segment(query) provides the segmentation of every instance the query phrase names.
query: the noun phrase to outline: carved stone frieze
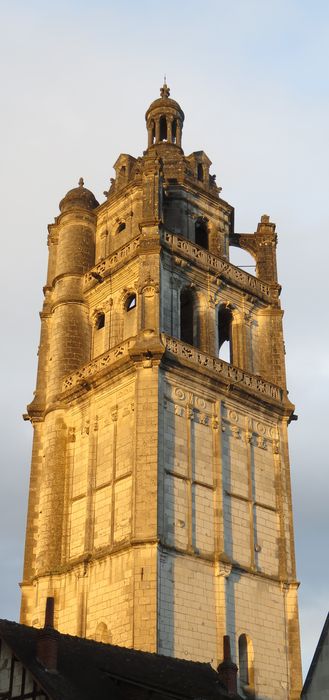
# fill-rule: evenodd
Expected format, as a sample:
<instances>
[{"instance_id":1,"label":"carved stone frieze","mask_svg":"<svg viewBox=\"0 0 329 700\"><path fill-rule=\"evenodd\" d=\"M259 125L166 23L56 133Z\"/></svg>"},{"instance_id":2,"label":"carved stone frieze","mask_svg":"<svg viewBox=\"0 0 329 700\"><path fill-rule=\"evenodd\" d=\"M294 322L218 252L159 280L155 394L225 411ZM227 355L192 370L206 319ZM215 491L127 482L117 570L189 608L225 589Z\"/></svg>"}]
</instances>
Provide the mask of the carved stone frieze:
<instances>
[{"instance_id":1,"label":"carved stone frieze","mask_svg":"<svg viewBox=\"0 0 329 700\"><path fill-rule=\"evenodd\" d=\"M283 389L255 375L250 374L221 360L202 352L197 349L169 336L162 334L162 340L168 352L183 360L187 360L199 367L208 370L216 375L221 376L226 380L257 393L281 403L283 402L286 397Z\"/></svg>"},{"instance_id":2,"label":"carved stone frieze","mask_svg":"<svg viewBox=\"0 0 329 700\"><path fill-rule=\"evenodd\" d=\"M102 279L108 276L114 269L127 261L136 254L141 239L141 235L137 237L108 257L100 262L85 274L84 279L84 286L86 290L94 286L97 282L97 276L100 276Z\"/></svg>"},{"instance_id":3,"label":"carved stone frieze","mask_svg":"<svg viewBox=\"0 0 329 700\"><path fill-rule=\"evenodd\" d=\"M96 375L98 373L116 362L123 357L129 357L129 349L135 340L129 339L119 345L101 355L82 367L77 371L69 375L64 379L62 387L64 391L69 389Z\"/></svg>"}]
</instances>

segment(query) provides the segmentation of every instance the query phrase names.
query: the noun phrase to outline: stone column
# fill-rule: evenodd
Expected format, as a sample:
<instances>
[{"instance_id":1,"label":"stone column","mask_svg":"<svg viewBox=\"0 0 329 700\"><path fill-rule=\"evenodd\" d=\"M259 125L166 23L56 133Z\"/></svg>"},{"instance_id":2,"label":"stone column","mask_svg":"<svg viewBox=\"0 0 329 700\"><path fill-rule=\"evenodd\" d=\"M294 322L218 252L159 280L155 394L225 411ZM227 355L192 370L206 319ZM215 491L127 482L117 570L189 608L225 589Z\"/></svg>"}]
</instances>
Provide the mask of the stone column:
<instances>
[{"instance_id":1,"label":"stone column","mask_svg":"<svg viewBox=\"0 0 329 700\"><path fill-rule=\"evenodd\" d=\"M148 147L150 147L152 145L153 141L152 133L153 131L153 124L151 121L148 126Z\"/></svg>"},{"instance_id":2,"label":"stone column","mask_svg":"<svg viewBox=\"0 0 329 700\"><path fill-rule=\"evenodd\" d=\"M157 118L155 122L155 142L158 143L159 143L160 139L160 118Z\"/></svg>"},{"instance_id":3,"label":"stone column","mask_svg":"<svg viewBox=\"0 0 329 700\"><path fill-rule=\"evenodd\" d=\"M233 318L231 326L231 344L232 364L242 369L247 369L246 352L246 347L245 326L244 315L242 312L234 311L233 314Z\"/></svg>"},{"instance_id":4,"label":"stone column","mask_svg":"<svg viewBox=\"0 0 329 700\"><path fill-rule=\"evenodd\" d=\"M176 138L177 146L181 147L182 129L182 125L180 121L178 119L177 122L177 133Z\"/></svg>"},{"instance_id":5,"label":"stone column","mask_svg":"<svg viewBox=\"0 0 329 700\"><path fill-rule=\"evenodd\" d=\"M172 127L173 119L171 116L167 116L167 141L170 143L172 143Z\"/></svg>"}]
</instances>

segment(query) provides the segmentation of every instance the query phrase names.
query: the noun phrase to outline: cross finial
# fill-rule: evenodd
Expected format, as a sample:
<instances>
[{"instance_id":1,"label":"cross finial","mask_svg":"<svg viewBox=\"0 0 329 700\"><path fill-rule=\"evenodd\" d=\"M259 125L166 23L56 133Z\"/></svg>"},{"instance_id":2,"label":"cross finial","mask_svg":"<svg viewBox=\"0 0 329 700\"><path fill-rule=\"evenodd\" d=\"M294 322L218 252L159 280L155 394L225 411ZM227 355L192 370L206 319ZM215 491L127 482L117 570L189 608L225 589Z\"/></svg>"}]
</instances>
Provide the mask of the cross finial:
<instances>
[{"instance_id":1,"label":"cross finial","mask_svg":"<svg viewBox=\"0 0 329 700\"><path fill-rule=\"evenodd\" d=\"M84 181L82 177L80 177L78 183L79 187L83 187L84 185Z\"/></svg>"},{"instance_id":2,"label":"cross finial","mask_svg":"<svg viewBox=\"0 0 329 700\"><path fill-rule=\"evenodd\" d=\"M163 98L168 98L170 94L170 88L167 86L166 81L166 75L164 75L164 83L160 90L160 96Z\"/></svg>"}]
</instances>

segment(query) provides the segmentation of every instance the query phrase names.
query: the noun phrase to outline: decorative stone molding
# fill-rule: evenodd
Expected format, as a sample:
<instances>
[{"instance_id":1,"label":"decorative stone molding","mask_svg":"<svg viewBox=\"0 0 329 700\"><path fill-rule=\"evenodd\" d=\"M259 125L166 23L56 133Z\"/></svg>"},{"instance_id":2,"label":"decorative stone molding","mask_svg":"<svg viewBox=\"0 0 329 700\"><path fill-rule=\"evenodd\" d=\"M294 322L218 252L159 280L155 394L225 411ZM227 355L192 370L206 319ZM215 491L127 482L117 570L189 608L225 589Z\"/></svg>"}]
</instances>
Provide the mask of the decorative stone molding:
<instances>
[{"instance_id":1,"label":"decorative stone molding","mask_svg":"<svg viewBox=\"0 0 329 700\"><path fill-rule=\"evenodd\" d=\"M86 290L94 286L97 281L97 275L102 277L103 279L108 276L113 269L123 264L136 253L138 247L142 237L138 236L104 260L100 262L85 274L84 279L84 286Z\"/></svg>"},{"instance_id":2,"label":"decorative stone molding","mask_svg":"<svg viewBox=\"0 0 329 700\"><path fill-rule=\"evenodd\" d=\"M207 354L172 337L162 334L162 341L168 352L185 361L187 360L195 365L227 380L233 385L239 385L244 388L263 395L280 403L282 403L286 397L285 393L283 389L255 375L253 375L223 361Z\"/></svg>"},{"instance_id":3,"label":"decorative stone molding","mask_svg":"<svg viewBox=\"0 0 329 700\"><path fill-rule=\"evenodd\" d=\"M215 575L221 577L225 578L227 579L230 575L232 571L232 564L228 562L221 561L217 561L215 565Z\"/></svg>"},{"instance_id":4,"label":"decorative stone molding","mask_svg":"<svg viewBox=\"0 0 329 700\"><path fill-rule=\"evenodd\" d=\"M135 342L135 339L129 339L114 348L104 353L87 364L83 366L77 371L69 375L64 379L62 387L63 391L65 391L85 382L92 377L93 377L99 372L114 364L119 360L125 357L128 359L129 355L129 350Z\"/></svg>"}]
</instances>

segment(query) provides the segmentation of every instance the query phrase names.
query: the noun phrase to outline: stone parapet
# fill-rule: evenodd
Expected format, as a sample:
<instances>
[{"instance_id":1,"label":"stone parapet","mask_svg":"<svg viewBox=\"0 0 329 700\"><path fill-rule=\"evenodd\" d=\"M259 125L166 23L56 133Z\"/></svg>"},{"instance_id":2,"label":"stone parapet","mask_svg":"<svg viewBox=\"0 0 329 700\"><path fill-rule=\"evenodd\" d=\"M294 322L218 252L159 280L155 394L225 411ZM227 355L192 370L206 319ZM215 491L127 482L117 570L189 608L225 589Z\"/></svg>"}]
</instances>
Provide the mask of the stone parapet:
<instances>
[{"instance_id":1,"label":"stone parapet","mask_svg":"<svg viewBox=\"0 0 329 700\"><path fill-rule=\"evenodd\" d=\"M259 395L276 402L282 405L288 402L287 395L283 389L265 380L259 376L248 373L222 360L207 354L179 340L166 335L162 333L161 337L167 353L176 357L184 363L189 362L208 373L214 374L230 384L240 387L249 392ZM293 411L293 405L289 403Z\"/></svg>"},{"instance_id":2,"label":"stone parapet","mask_svg":"<svg viewBox=\"0 0 329 700\"><path fill-rule=\"evenodd\" d=\"M72 388L93 378L105 369L121 360L125 358L129 359L129 351L135 343L135 338L130 338L112 349L107 351L92 361L84 365L77 371L65 377L62 387L63 391L69 390Z\"/></svg>"},{"instance_id":3,"label":"stone parapet","mask_svg":"<svg viewBox=\"0 0 329 700\"><path fill-rule=\"evenodd\" d=\"M263 300L273 303L277 303L280 291L280 285L274 284L266 283L242 270L225 260L216 256L205 249L198 246L194 243L180 236L164 230L161 233L161 242L174 253L178 253L190 261L195 262L200 267L209 271L237 287L253 294Z\"/></svg>"},{"instance_id":4,"label":"stone parapet","mask_svg":"<svg viewBox=\"0 0 329 700\"><path fill-rule=\"evenodd\" d=\"M285 390L259 376L245 371L206 353L177 339L162 333L160 337L164 352L175 357L184 363L189 362L203 371L223 380L228 385L233 385L251 393L287 407L292 413L294 406L289 401ZM62 391L66 392L79 386L95 380L103 371L123 361L134 357L134 348L136 344L136 338L130 338L85 365L75 372L65 377L62 387ZM156 353L159 354L159 346Z\"/></svg>"}]
</instances>

